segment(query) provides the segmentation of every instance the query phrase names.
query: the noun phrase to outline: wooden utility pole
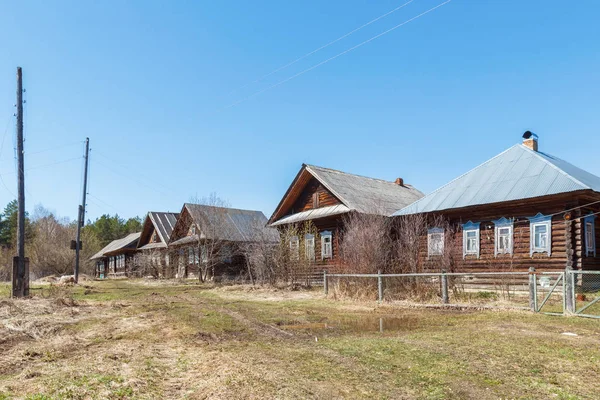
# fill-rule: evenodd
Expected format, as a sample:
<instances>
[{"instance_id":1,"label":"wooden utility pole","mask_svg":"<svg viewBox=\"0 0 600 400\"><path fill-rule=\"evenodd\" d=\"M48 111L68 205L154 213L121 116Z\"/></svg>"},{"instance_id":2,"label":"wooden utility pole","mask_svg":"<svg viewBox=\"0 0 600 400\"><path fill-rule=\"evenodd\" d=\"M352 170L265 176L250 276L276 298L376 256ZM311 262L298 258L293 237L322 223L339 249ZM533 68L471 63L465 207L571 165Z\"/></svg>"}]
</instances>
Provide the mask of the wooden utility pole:
<instances>
[{"instance_id":1,"label":"wooden utility pole","mask_svg":"<svg viewBox=\"0 0 600 400\"><path fill-rule=\"evenodd\" d=\"M79 270L80 257L81 243L81 230L84 225L85 219L85 211L87 188L88 161L89 157L89 138L86 138L85 156L84 177L83 188L82 203L79 208L78 217L78 221L76 243L76 254L74 276L74 280L76 284L78 282Z\"/></svg>"},{"instance_id":2,"label":"wooden utility pole","mask_svg":"<svg viewBox=\"0 0 600 400\"><path fill-rule=\"evenodd\" d=\"M17 67L17 100L16 104L17 110L17 145L18 167L18 208L17 231L17 244L18 254L13 260L13 268L12 293L13 297L24 297L29 295L29 280L28 261L25 257L25 204L24 181L24 159L23 136L23 102L22 71L21 67Z\"/></svg>"}]
</instances>

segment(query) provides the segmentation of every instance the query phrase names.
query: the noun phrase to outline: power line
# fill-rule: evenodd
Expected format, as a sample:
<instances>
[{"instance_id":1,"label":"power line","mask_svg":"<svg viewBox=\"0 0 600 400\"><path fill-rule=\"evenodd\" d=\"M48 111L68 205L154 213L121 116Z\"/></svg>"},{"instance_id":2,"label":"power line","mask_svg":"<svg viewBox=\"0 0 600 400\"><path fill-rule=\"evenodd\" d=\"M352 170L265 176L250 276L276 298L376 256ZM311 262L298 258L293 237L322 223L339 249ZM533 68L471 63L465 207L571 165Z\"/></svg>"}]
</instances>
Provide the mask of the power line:
<instances>
[{"instance_id":1,"label":"power line","mask_svg":"<svg viewBox=\"0 0 600 400\"><path fill-rule=\"evenodd\" d=\"M0 159L1 159L5 141L6 137L10 124L11 121L12 123L12 117L14 116L11 111L11 115L9 117L3 136L2 141L0 145ZM15 198L17 197L8 187L5 182L1 174L0 177L0 181L5 189Z\"/></svg>"},{"instance_id":2,"label":"power line","mask_svg":"<svg viewBox=\"0 0 600 400\"><path fill-rule=\"evenodd\" d=\"M70 158L65 160L59 161L54 162L46 164L34 166L27 169L23 172L28 172L32 170L38 169L46 167L65 163L75 160L79 159L82 157L80 156L78 157ZM12 175L12 173L6 172L1 174L0 175L1 176Z\"/></svg>"},{"instance_id":3,"label":"power line","mask_svg":"<svg viewBox=\"0 0 600 400\"><path fill-rule=\"evenodd\" d=\"M85 142L79 141L75 141L77 142L73 142L66 144L54 147L41 150L33 152L28 152L28 154L29 156L38 154L46 152L60 149L73 146L77 144L80 144Z\"/></svg>"},{"instance_id":4,"label":"power line","mask_svg":"<svg viewBox=\"0 0 600 400\"><path fill-rule=\"evenodd\" d=\"M326 48L351 35L362 29L387 16L403 8L415 0L409 0L409 1L397 7L358 27L330 42L309 52L298 58L258 78L251 82L245 84L238 88L231 91L226 95L230 95L233 93L243 89L248 86L259 82L272 75L285 69L310 56Z\"/></svg>"},{"instance_id":5,"label":"power line","mask_svg":"<svg viewBox=\"0 0 600 400\"><path fill-rule=\"evenodd\" d=\"M447 0L431 8L426 11L399 24L350 48L329 58L283 80L262 90L256 92L249 96L231 104L217 111L216 113L221 112L237 105L265 92L281 85L304 74L321 66L335 59L352 51L401 27L451 2L453 0Z\"/></svg>"}]
</instances>

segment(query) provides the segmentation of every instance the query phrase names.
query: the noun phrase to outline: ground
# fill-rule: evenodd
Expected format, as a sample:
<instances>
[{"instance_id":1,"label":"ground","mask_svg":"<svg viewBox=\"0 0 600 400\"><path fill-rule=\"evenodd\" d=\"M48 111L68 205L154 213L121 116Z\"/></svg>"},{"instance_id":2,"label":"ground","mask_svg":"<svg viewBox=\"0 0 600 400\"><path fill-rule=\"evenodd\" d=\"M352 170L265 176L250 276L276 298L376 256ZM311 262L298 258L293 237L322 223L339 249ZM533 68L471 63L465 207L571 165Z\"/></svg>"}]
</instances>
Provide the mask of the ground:
<instances>
[{"instance_id":1,"label":"ground","mask_svg":"<svg viewBox=\"0 0 600 400\"><path fill-rule=\"evenodd\" d=\"M542 315L521 311L475 311L410 308L366 302L325 299L320 291L297 291L251 288L247 286L212 287L180 282L139 281L87 282L73 289L46 286L33 290L33 300L7 300L8 287L0 286L0 341L0 398L55 399L151 399L166 398L215 399L262 398L493 399L497 398L558 399L597 398L600 373L600 320Z\"/></svg>"}]
</instances>

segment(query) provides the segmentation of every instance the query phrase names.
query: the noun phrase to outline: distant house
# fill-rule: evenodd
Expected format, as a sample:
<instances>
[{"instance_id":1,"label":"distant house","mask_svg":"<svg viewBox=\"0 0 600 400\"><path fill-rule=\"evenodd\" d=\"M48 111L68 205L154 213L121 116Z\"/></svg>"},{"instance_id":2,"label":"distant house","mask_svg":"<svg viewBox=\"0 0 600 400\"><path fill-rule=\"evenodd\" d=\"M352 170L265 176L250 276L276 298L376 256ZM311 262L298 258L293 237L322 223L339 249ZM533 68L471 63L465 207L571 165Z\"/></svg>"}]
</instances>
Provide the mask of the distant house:
<instances>
[{"instance_id":1,"label":"distant house","mask_svg":"<svg viewBox=\"0 0 600 400\"><path fill-rule=\"evenodd\" d=\"M127 276L133 263L133 259L137 248L138 241L140 237L140 232L130 234L123 238L112 241L105 247L89 259L96 261L95 274L96 278L101 278Z\"/></svg>"},{"instance_id":2,"label":"distant house","mask_svg":"<svg viewBox=\"0 0 600 400\"><path fill-rule=\"evenodd\" d=\"M215 277L234 277L240 274L245 266L245 261L243 249L244 245L260 240L278 243L278 234L276 230L265 227L267 220L262 212L204 205L185 203L173 229L169 243L169 255L176 277L183 278L196 277L204 271L206 280Z\"/></svg>"},{"instance_id":3,"label":"distant house","mask_svg":"<svg viewBox=\"0 0 600 400\"><path fill-rule=\"evenodd\" d=\"M291 226L296 226L301 234L286 238L291 252L298 258L303 255L316 266L327 266L331 269L338 265L340 241L344 216L352 212L388 216L395 211L408 205L422 197L424 193L405 183L400 177L393 182L356 175L312 165L303 164L268 222L269 226L276 228L282 231ZM307 225L311 225L315 231L309 232L304 229Z\"/></svg>"},{"instance_id":4,"label":"distant house","mask_svg":"<svg viewBox=\"0 0 600 400\"><path fill-rule=\"evenodd\" d=\"M542 270L559 270L569 267L580 269L600 269L600 254L596 247L599 240L595 214L600 211L600 178L556 157L538 150L538 137L530 132L525 132L523 144L517 144L406 207L396 212L395 216L427 214L430 225L426 236L422 238L420 259L424 269L439 270L441 266L441 256L449 251L455 260L453 268L460 271L517 270L527 270L530 266ZM457 233L452 235L453 239L449 243L447 227L431 225L435 215L442 216Z\"/></svg>"},{"instance_id":5,"label":"distant house","mask_svg":"<svg viewBox=\"0 0 600 400\"><path fill-rule=\"evenodd\" d=\"M149 264L154 271L155 269L158 277L169 277L169 257L167 248L171 235L179 214L167 212L149 212L144 221L142 231L137 246L142 263Z\"/></svg>"}]
</instances>

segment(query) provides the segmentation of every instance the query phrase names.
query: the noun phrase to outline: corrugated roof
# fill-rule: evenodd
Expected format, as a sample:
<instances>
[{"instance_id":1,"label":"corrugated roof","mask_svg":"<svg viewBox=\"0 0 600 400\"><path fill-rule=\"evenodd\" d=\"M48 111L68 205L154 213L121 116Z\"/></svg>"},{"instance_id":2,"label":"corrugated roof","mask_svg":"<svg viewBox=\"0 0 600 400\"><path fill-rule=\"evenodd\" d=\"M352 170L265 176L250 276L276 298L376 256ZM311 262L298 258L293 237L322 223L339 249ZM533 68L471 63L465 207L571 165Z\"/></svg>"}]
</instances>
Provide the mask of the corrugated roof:
<instances>
[{"instance_id":1,"label":"corrugated roof","mask_svg":"<svg viewBox=\"0 0 600 400\"><path fill-rule=\"evenodd\" d=\"M112 253L128 248L135 249L140 236L141 232L133 233L121 239L118 239L111 242L105 247L93 256L89 260L97 259L101 258Z\"/></svg>"},{"instance_id":2,"label":"corrugated roof","mask_svg":"<svg viewBox=\"0 0 600 400\"><path fill-rule=\"evenodd\" d=\"M350 211L350 209L344 205L339 205L331 206L314 209L309 210L290 215L279 220L271 224L271 226L275 226L280 225L321 218L328 216L336 215L346 213Z\"/></svg>"},{"instance_id":3,"label":"corrugated roof","mask_svg":"<svg viewBox=\"0 0 600 400\"><path fill-rule=\"evenodd\" d=\"M536 152L521 144L517 144L417 201L394 213L393 215L404 215L437 211L493 203L518 200L581 190L589 190L600 191L600 178L569 163L558 158L542 152Z\"/></svg>"},{"instance_id":4,"label":"corrugated roof","mask_svg":"<svg viewBox=\"0 0 600 400\"><path fill-rule=\"evenodd\" d=\"M371 213L388 215L395 211L412 203L422 197L423 193L411 186L406 184L401 186L393 182L351 174L336 170L310 165L306 165L306 169L328 189L333 194L341 200L349 209L364 213Z\"/></svg>"},{"instance_id":5,"label":"corrugated roof","mask_svg":"<svg viewBox=\"0 0 600 400\"><path fill-rule=\"evenodd\" d=\"M275 242L279 241L279 235L276 229L266 227L267 219L261 211L244 210L238 209L186 203L184 206L188 211L196 224L206 239L221 240L244 242L266 239Z\"/></svg>"}]
</instances>

